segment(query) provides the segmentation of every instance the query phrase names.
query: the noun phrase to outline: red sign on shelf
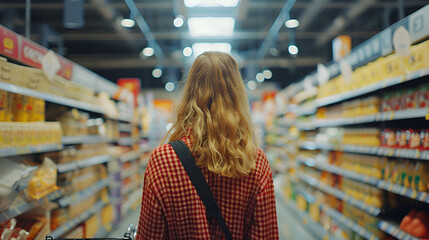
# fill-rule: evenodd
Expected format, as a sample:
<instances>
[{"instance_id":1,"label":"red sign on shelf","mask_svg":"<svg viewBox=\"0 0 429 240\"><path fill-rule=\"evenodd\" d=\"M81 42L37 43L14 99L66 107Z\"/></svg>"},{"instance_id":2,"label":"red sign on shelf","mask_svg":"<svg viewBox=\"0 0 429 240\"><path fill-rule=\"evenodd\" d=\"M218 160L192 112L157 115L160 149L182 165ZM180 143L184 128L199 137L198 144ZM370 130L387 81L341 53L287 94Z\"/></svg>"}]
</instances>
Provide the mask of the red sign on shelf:
<instances>
[{"instance_id":1,"label":"red sign on shelf","mask_svg":"<svg viewBox=\"0 0 429 240\"><path fill-rule=\"evenodd\" d=\"M0 47L0 53L8 57L18 60L19 56L19 50L18 37L15 33L0 25L0 42L1 40Z\"/></svg>"},{"instance_id":2,"label":"red sign on shelf","mask_svg":"<svg viewBox=\"0 0 429 240\"><path fill-rule=\"evenodd\" d=\"M48 51L48 50L35 43L24 38L22 38L21 41L21 47L20 56L19 58L21 62L30 66L35 67L41 69L42 67L42 63L43 57Z\"/></svg>"}]
</instances>

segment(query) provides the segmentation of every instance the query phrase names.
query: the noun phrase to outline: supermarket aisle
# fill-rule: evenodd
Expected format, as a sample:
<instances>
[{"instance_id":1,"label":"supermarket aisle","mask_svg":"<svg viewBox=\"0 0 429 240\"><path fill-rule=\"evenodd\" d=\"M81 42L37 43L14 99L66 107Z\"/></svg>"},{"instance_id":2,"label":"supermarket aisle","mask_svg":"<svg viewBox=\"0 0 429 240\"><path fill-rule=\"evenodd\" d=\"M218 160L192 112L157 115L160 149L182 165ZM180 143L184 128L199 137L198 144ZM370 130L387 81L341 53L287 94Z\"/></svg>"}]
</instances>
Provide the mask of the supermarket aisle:
<instances>
[{"instance_id":1,"label":"supermarket aisle","mask_svg":"<svg viewBox=\"0 0 429 240\"><path fill-rule=\"evenodd\" d=\"M140 209L139 207L134 210L130 211L126 216L119 224L112 226L113 228L113 230L109 233L107 237L110 238L115 238L122 237L127 230L131 223L132 224L137 226L140 213Z\"/></svg>"}]
</instances>

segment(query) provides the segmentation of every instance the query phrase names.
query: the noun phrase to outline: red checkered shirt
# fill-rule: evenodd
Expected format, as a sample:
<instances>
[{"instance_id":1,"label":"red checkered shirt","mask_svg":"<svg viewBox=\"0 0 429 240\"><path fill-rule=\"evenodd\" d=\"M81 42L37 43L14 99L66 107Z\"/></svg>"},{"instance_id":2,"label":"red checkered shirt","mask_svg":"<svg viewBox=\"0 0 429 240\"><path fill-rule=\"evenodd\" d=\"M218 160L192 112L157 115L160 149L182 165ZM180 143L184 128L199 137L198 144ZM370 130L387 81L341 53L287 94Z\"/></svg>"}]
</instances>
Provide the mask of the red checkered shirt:
<instances>
[{"instance_id":1,"label":"red checkered shirt","mask_svg":"<svg viewBox=\"0 0 429 240\"><path fill-rule=\"evenodd\" d=\"M136 239L140 240L147 239L153 240L160 239L181 239L185 240L196 239L225 239L223 232L214 219L208 217L205 207L173 149L168 143L156 148L150 158L145 174L140 217ZM209 186L234 239L262 239L266 240L279 239L276 212L275 200L272 175L265 153L259 149L257 154L256 167L247 177L234 178L219 176L205 169L201 170ZM191 148L189 136L182 139Z\"/></svg>"}]
</instances>

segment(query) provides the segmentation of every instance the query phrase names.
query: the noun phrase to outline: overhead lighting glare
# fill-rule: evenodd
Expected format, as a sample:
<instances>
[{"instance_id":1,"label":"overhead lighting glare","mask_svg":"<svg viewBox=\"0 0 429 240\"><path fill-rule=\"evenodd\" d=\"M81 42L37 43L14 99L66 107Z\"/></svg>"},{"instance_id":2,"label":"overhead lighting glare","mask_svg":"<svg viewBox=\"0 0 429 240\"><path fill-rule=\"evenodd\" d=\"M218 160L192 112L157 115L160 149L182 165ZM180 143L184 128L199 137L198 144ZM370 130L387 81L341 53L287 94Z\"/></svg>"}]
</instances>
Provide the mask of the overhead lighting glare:
<instances>
[{"instance_id":1,"label":"overhead lighting glare","mask_svg":"<svg viewBox=\"0 0 429 240\"><path fill-rule=\"evenodd\" d=\"M229 43L195 43L193 44L192 45L192 50L195 58L201 54L207 51L217 51L229 53L231 52L231 44Z\"/></svg>"},{"instance_id":2,"label":"overhead lighting glare","mask_svg":"<svg viewBox=\"0 0 429 240\"><path fill-rule=\"evenodd\" d=\"M290 19L285 22L285 26L288 28L297 28L299 25L299 21L296 19Z\"/></svg>"},{"instance_id":3,"label":"overhead lighting glare","mask_svg":"<svg viewBox=\"0 0 429 240\"><path fill-rule=\"evenodd\" d=\"M132 19L122 19L120 23L121 25L121 26L125 27L130 28L135 26L135 21Z\"/></svg>"},{"instance_id":4,"label":"overhead lighting glare","mask_svg":"<svg viewBox=\"0 0 429 240\"><path fill-rule=\"evenodd\" d=\"M192 48L190 47L185 47L183 50L183 55L186 57L188 57L192 55Z\"/></svg>"},{"instance_id":5,"label":"overhead lighting glare","mask_svg":"<svg viewBox=\"0 0 429 240\"><path fill-rule=\"evenodd\" d=\"M167 82L165 85L165 87L166 91L171 92L173 91L175 87L174 83L170 82Z\"/></svg>"},{"instance_id":6,"label":"overhead lighting glare","mask_svg":"<svg viewBox=\"0 0 429 240\"><path fill-rule=\"evenodd\" d=\"M142 54L147 57L150 57L154 55L154 49L151 47L147 47L143 49Z\"/></svg>"},{"instance_id":7,"label":"overhead lighting glare","mask_svg":"<svg viewBox=\"0 0 429 240\"><path fill-rule=\"evenodd\" d=\"M192 17L188 19L189 32L192 37L207 36L232 36L235 23L235 19L231 17Z\"/></svg>"},{"instance_id":8,"label":"overhead lighting glare","mask_svg":"<svg viewBox=\"0 0 429 240\"><path fill-rule=\"evenodd\" d=\"M297 55L299 51L298 47L295 45L289 45L288 50L291 55Z\"/></svg>"},{"instance_id":9,"label":"overhead lighting glare","mask_svg":"<svg viewBox=\"0 0 429 240\"><path fill-rule=\"evenodd\" d=\"M252 80L247 82L247 87L251 90L255 90L257 86L256 82Z\"/></svg>"},{"instance_id":10,"label":"overhead lighting glare","mask_svg":"<svg viewBox=\"0 0 429 240\"><path fill-rule=\"evenodd\" d=\"M272 72L271 71L267 69L268 70L265 70L262 72L266 80L267 79L271 79L272 77Z\"/></svg>"},{"instance_id":11,"label":"overhead lighting glare","mask_svg":"<svg viewBox=\"0 0 429 240\"><path fill-rule=\"evenodd\" d=\"M184 2L185 6L190 8L195 7L236 7L238 4L238 0L184 0Z\"/></svg>"},{"instance_id":12,"label":"overhead lighting glare","mask_svg":"<svg viewBox=\"0 0 429 240\"><path fill-rule=\"evenodd\" d=\"M179 16L181 15L177 16L174 20L173 23L176 28L178 28L182 26L183 26L184 22L183 16Z\"/></svg>"},{"instance_id":13,"label":"overhead lighting glare","mask_svg":"<svg viewBox=\"0 0 429 240\"><path fill-rule=\"evenodd\" d=\"M152 72L153 77L158 78L160 78L162 75L162 70L159 68L155 68Z\"/></svg>"},{"instance_id":14,"label":"overhead lighting glare","mask_svg":"<svg viewBox=\"0 0 429 240\"><path fill-rule=\"evenodd\" d=\"M256 76L256 80L259 82L263 82L265 79L265 77L263 73L258 73Z\"/></svg>"}]
</instances>

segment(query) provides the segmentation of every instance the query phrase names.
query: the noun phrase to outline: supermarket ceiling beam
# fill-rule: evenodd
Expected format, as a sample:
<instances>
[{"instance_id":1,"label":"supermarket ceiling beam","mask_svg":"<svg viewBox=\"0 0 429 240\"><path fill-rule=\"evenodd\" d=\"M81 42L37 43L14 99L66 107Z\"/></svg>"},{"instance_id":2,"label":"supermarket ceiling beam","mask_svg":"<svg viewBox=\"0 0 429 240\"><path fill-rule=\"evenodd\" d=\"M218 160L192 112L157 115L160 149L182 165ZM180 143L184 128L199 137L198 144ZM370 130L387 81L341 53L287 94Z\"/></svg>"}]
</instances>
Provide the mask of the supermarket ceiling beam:
<instances>
[{"instance_id":1,"label":"supermarket ceiling beam","mask_svg":"<svg viewBox=\"0 0 429 240\"><path fill-rule=\"evenodd\" d=\"M139 9L152 10L170 10L173 8L171 0L168 2L159 2L137 3L136 4ZM247 7L251 9L280 9L284 6L284 2L252 2L250 1ZM64 4L61 2L51 2L53 3L45 2L32 2L31 6L32 10L42 9L47 10L52 10L56 9L59 10L63 10ZM337 2L334 4L328 4L323 7L326 9L346 9L351 7L354 3L354 1L346 1L342 2ZM0 9L14 8L25 9L25 3L18 3L10 2L8 3L0 3ZM392 1L375 3L372 7L377 8L394 7L398 7L398 1ZM119 10L123 10L128 9L124 2L118 2L116 3L108 3L104 6L109 7L114 7ZM416 1L408 0L404 2L404 7L421 6L426 5L420 1ZM312 2L298 2L294 4L294 8L302 8L306 9L312 6ZM92 9L97 10L98 7L97 4L89 2L84 2L85 9Z\"/></svg>"},{"instance_id":2,"label":"supermarket ceiling beam","mask_svg":"<svg viewBox=\"0 0 429 240\"><path fill-rule=\"evenodd\" d=\"M260 40L266 37L268 33L267 31L242 31L234 32L231 37L191 37L188 32L176 32L166 31L164 32L155 32L153 33L156 40L178 40L182 39L200 41L213 41L238 40ZM64 41L120 41L124 39L121 36L115 33L107 32L77 32L75 33L66 33L62 35ZM349 35L353 38L360 39L367 39L377 34L379 31L350 31L348 32L342 32L342 34ZM297 39L317 39L325 32L303 31L305 32L297 31L296 36ZM145 39L142 34L138 32L133 32L128 34L131 39L135 41L141 41ZM278 34L279 40L288 39L288 35L285 31ZM36 38L38 36L33 34L32 38Z\"/></svg>"},{"instance_id":3,"label":"supermarket ceiling beam","mask_svg":"<svg viewBox=\"0 0 429 240\"><path fill-rule=\"evenodd\" d=\"M77 63L90 69L122 69L145 68L152 68L158 65L157 59L151 58L143 60L133 55L124 56L112 55L69 55L66 57ZM327 62L327 59L318 57L299 57L292 59L276 58L258 59L252 59L244 60L243 67L256 64L261 67L279 67L283 68L296 67L313 67L322 62ZM184 68L184 62L173 57L169 57L167 56L164 62L165 66L171 67Z\"/></svg>"}]
</instances>

